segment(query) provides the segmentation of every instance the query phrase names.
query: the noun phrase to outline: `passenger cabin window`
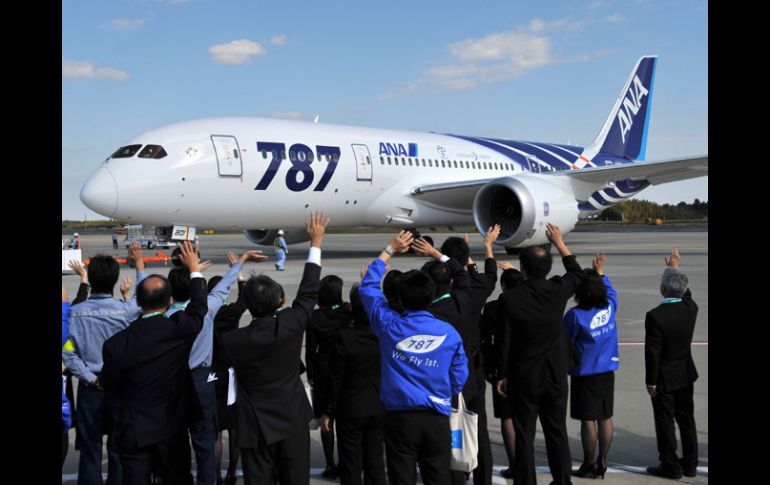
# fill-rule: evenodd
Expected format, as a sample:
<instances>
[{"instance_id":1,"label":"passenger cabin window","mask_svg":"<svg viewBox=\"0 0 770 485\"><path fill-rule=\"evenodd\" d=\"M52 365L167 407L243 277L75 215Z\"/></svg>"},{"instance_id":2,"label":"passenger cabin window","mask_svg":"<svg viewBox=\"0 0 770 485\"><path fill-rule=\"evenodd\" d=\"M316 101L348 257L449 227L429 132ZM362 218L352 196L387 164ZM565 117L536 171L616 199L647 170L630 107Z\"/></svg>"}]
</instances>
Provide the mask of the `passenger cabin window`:
<instances>
[{"instance_id":1,"label":"passenger cabin window","mask_svg":"<svg viewBox=\"0 0 770 485\"><path fill-rule=\"evenodd\" d=\"M141 144L136 144L134 145L128 145L120 148L115 152L111 156L111 158L128 158L134 156L137 152L142 146Z\"/></svg>"},{"instance_id":2,"label":"passenger cabin window","mask_svg":"<svg viewBox=\"0 0 770 485\"><path fill-rule=\"evenodd\" d=\"M159 145L146 145L141 151L138 155L139 158L143 158L158 159L164 158L167 154L163 147ZM235 158L237 158L237 152L235 152Z\"/></svg>"},{"instance_id":3,"label":"passenger cabin window","mask_svg":"<svg viewBox=\"0 0 770 485\"><path fill-rule=\"evenodd\" d=\"M380 157L381 165L384 165L384 159L381 155Z\"/></svg>"}]
</instances>

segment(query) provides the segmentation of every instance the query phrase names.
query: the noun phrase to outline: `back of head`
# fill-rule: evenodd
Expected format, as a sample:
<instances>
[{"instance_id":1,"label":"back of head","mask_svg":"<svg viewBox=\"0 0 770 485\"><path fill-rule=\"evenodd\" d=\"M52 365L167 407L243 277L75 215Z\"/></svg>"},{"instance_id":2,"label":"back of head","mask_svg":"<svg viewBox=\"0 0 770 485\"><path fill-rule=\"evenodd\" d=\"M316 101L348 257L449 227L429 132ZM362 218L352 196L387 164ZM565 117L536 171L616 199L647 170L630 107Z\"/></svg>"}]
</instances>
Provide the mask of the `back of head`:
<instances>
[{"instance_id":1,"label":"back of head","mask_svg":"<svg viewBox=\"0 0 770 485\"><path fill-rule=\"evenodd\" d=\"M120 268L118 263L112 256L102 255L96 255L90 259L87 269L88 279L92 289L92 293L103 293L112 294L115 285L119 278Z\"/></svg>"},{"instance_id":2,"label":"back of head","mask_svg":"<svg viewBox=\"0 0 770 485\"><path fill-rule=\"evenodd\" d=\"M677 268L667 267L664 271L661 278L660 291L665 298L680 298L686 291L689 283L689 279L685 273Z\"/></svg>"},{"instance_id":3,"label":"back of head","mask_svg":"<svg viewBox=\"0 0 770 485\"><path fill-rule=\"evenodd\" d=\"M171 286L172 296L176 302L182 302L190 299L190 272L188 268L184 266L180 267L177 267L170 270L168 276L168 280Z\"/></svg>"},{"instance_id":4,"label":"back of head","mask_svg":"<svg viewBox=\"0 0 770 485\"><path fill-rule=\"evenodd\" d=\"M540 246L530 246L521 251L519 258L521 267L527 278L544 278L550 273L552 265L552 257L549 251Z\"/></svg>"},{"instance_id":5,"label":"back of head","mask_svg":"<svg viewBox=\"0 0 770 485\"><path fill-rule=\"evenodd\" d=\"M434 298L435 292L435 284L432 278L424 272L419 270L411 270L401 275L399 279L398 295L400 303L405 309L414 311L421 310L427 310L430 306Z\"/></svg>"},{"instance_id":6,"label":"back of head","mask_svg":"<svg viewBox=\"0 0 770 485\"><path fill-rule=\"evenodd\" d=\"M503 291L507 291L516 287L523 282L524 278L523 274L518 270L514 268L509 268L504 270L501 276L500 280Z\"/></svg>"},{"instance_id":7,"label":"back of head","mask_svg":"<svg viewBox=\"0 0 770 485\"><path fill-rule=\"evenodd\" d=\"M393 269L387 272L382 282L383 295L392 307L394 302L398 302L398 290L400 277L404 274L402 271Z\"/></svg>"},{"instance_id":8,"label":"back of head","mask_svg":"<svg viewBox=\"0 0 770 485\"><path fill-rule=\"evenodd\" d=\"M161 275L153 274L144 279L138 286L136 292L137 303L142 311L163 310L167 308L169 303L169 299L171 296L171 287L168 280Z\"/></svg>"},{"instance_id":9,"label":"back of head","mask_svg":"<svg viewBox=\"0 0 770 485\"><path fill-rule=\"evenodd\" d=\"M435 285L436 296L447 292L450 290L451 278L451 274L448 265L437 260L431 260L423 265L421 271L427 274L433 281Z\"/></svg>"},{"instance_id":10,"label":"back of head","mask_svg":"<svg viewBox=\"0 0 770 485\"><path fill-rule=\"evenodd\" d=\"M454 236L446 239L440 249L441 253L449 257L457 260L461 265L465 265L469 257L469 246L463 238Z\"/></svg>"},{"instance_id":11,"label":"back of head","mask_svg":"<svg viewBox=\"0 0 770 485\"><path fill-rule=\"evenodd\" d=\"M575 298L578 308L589 310L593 308L605 308L609 305L606 287L602 277L598 272L593 269L584 269L581 280L576 289Z\"/></svg>"},{"instance_id":12,"label":"back of head","mask_svg":"<svg viewBox=\"0 0 770 485\"><path fill-rule=\"evenodd\" d=\"M320 286L318 296L318 306L321 308L328 308L336 305L340 305L343 303L342 294L343 280L335 275L328 275L320 280Z\"/></svg>"},{"instance_id":13,"label":"back of head","mask_svg":"<svg viewBox=\"0 0 770 485\"><path fill-rule=\"evenodd\" d=\"M207 293L211 293L213 289L223 278L224 277L218 275L210 278L207 283Z\"/></svg>"},{"instance_id":14,"label":"back of head","mask_svg":"<svg viewBox=\"0 0 770 485\"><path fill-rule=\"evenodd\" d=\"M360 283L355 283L351 289L349 295L353 318L353 325L357 326L367 324L369 324L368 318L359 293Z\"/></svg>"},{"instance_id":15,"label":"back of head","mask_svg":"<svg viewBox=\"0 0 770 485\"><path fill-rule=\"evenodd\" d=\"M260 275L251 277L244 286L242 291L242 295L247 308L254 318L262 317L269 315L280 307L283 296L283 288L271 278L265 275Z\"/></svg>"}]
</instances>

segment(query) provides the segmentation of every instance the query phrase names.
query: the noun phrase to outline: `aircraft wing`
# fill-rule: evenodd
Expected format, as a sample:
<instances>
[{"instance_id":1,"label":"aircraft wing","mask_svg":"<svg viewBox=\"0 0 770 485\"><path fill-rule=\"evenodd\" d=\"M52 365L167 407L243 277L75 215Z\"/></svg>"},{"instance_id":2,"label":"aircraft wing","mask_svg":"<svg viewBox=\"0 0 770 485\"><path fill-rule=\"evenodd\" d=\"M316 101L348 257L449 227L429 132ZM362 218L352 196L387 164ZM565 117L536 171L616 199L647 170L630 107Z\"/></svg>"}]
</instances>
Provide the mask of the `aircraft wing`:
<instances>
[{"instance_id":1,"label":"aircraft wing","mask_svg":"<svg viewBox=\"0 0 770 485\"><path fill-rule=\"evenodd\" d=\"M577 200L585 200L596 190L608 183L627 179L648 181L653 185L699 177L708 175L708 154L696 157L648 162L638 162L620 165L603 166L539 174L545 177L564 177L570 181ZM413 188L412 195L426 202L450 209L467 211L471 209L474 197L479 188L494 179L488 178L475 180L449 183L428 184Z\"/></svg>"}]
</instances>

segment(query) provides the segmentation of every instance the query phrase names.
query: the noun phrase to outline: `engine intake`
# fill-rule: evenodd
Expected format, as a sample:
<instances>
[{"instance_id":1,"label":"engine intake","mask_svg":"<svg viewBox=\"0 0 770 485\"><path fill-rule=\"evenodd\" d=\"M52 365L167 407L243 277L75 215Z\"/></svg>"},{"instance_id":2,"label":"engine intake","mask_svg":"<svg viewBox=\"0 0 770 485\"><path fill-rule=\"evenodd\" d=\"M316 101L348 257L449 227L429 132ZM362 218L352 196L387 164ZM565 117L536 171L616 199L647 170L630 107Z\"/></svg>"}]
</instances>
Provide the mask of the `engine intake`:
<instances>
[{"instance_id":1,"label":"engine intake","mask_svg":"<svg viewBox=\"0 0 770 485\"><path fill-rule=\"evenodd\" d=\"M474 222L480 232L485 233L489 227L498 224L502 227L497 243L510 247L520 247L548 243L545 232L547 223L555 224L565 233L573 229L578 219L577 202L568 187L561 187L558 181L551 182L538 177L523 175L518 177L505 177L491 181L477 192L473 205Z\"/></svg>"},{"instance_id":2,"label":"engine intake","mask_svg":"<svg viewBox=\"0 0 770 485\"><path fill-rule=\"evenodd\" d=\"M272 246L274 239L277 237L278 229L253 229L243 231L245 237L251 242L258 245ZM284 236L283 235L286 244L292 244L301 243L309 240L310 239L305 230L306 229L296 229L294 230L286 230Z\"/></svg>"}]
</instances>

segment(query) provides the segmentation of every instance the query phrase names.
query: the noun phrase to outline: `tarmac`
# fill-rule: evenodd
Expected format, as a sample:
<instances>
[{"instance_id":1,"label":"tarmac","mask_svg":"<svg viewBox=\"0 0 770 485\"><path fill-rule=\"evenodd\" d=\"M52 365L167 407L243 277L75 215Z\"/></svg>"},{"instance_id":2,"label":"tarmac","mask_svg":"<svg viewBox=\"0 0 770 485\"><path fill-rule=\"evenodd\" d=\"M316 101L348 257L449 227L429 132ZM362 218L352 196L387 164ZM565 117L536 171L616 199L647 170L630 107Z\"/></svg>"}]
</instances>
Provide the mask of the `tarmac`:
<instances>
[{"instance_id":1,"label":"tarmac","mask_svg":"<svg viewBox=\"0 0 770 485\"><path fill-rule=\"evenodd\" d=\"M700 308L694 335L692 352L700 377L695 384L695 419L698 432L699 454L698 475L693 478L684 477L680 483L708 484L708 227L695 229L685 227L668 230L638 231L584 230L567 234L564 240L584 267L589 267L594 253L600 251L607 253L605 271L620 295L617 317L620 345L620 366L616 373L613 423L615 434L609 454L607 479L619 484L642 484L671 483L670 480L653 477L646 473L645 467L658 464L652 408L644 380L644 320L646 312L659 304L661 298L658 291L660 275L664 267L664 259L675 246L682 255L681 268L687 272L693 296ZM352 284L360 280L359 270L373 260L392 237L387 234L339 234L325 236L322 258L323 274L336 274L345 281L344 295ZM247 263L246 272L267 274L283 285L289 305L297 289L308 245L304 243L290 246L285 272L276 272L272 247L261 248L271 257L266 263ZM255 247L241 235L200 234L201 253L204 260L210 259L215 264L203 274L208 277L227 271L226 257L228 249L240 254ZM513 483L499 476L499 470L508 467L498 420L493 417L490 386L486 398L489 430L495 467L494 484ZM108 235L80 235L84 259L99 253L126 256L125 249L114 250ZM311 431L311 484L336 483L319 476L325 465L318 431ZM538 484L548 484L552 479L548 469L543 436L539 426L535 444ZM62 484L75 484L77 479L78 452L74 448L74 430L70 430L70 447L62 472ZM567 424L573 465L576 469L582 460L579 422L568 417ZM400 255L390 261L393 268L403 270L419 267L426 259L415 255ZM481 235L471 234L471 256L479 262L483 261L483 248ZM76 275L63 274L62 279L72 299L76 293L79 281ZM150 263L147 268L148 273L167 274L169 268L160 263ZM518 267L517 259L498 248L495 256L500 260L508 260ZM463 234L430 233L438 246L447 236ZM552 275L564 272L556 256ZM223 469L228 465L227 443L224 443ZM134 269L121 267L121 276L133 275ZM248 311L241 320L241 327L249 322ZM107 452L103 456L103 471L106 477ZM584 483L587 479L573 478L575 484ZM154 255L157 250L144 251L145 256ZM233 302L238 293L233 290L229 300ZM499 286L491 298L497 298Z\"/></svg>"}]
</instances>

